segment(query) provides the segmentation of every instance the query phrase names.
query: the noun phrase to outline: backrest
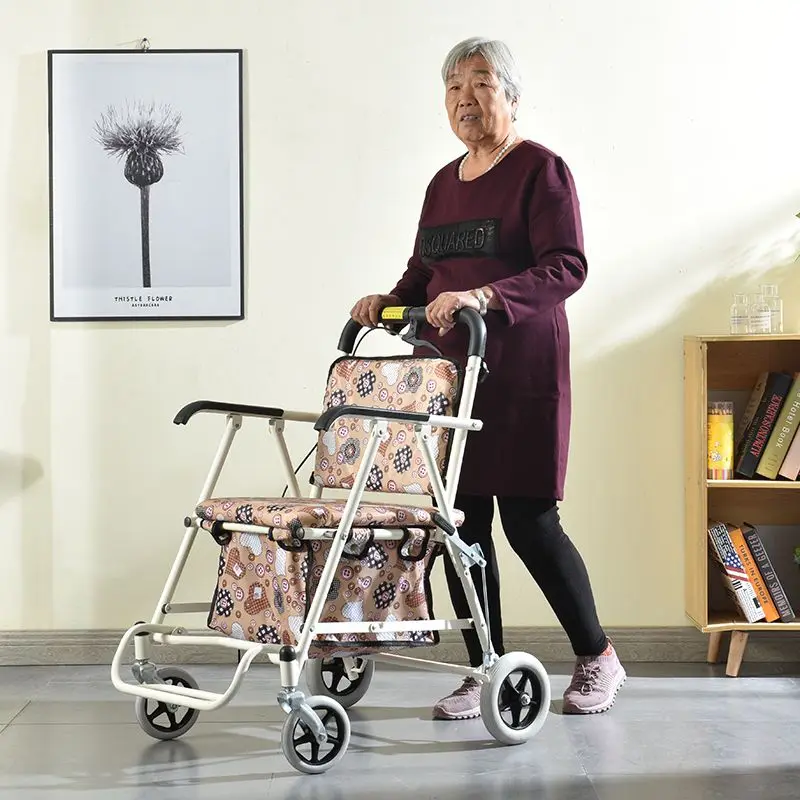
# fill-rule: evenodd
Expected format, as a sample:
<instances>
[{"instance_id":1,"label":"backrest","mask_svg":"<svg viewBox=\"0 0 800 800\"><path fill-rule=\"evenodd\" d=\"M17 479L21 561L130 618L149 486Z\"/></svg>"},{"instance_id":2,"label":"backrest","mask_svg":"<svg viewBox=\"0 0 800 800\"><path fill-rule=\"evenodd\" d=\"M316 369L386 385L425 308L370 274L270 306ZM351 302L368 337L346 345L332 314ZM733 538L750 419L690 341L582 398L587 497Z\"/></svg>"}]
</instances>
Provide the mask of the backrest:
<instances>
[{"instance_id":1,"label":"backrest","mask_svg":"<svg viewBox=\"0 0 800 800\"><path fill-rule=\"evenodd\" d=\"M384 409L452 416L457 413L462 384L462 373L456 362L441 357L405 356L362 358L346 356L334 361L330 370L324 398L324 409L341 405L369 406ZM413 424L392 421L388 425L388 435L381 443L366 486L367 491L432 495L433 491L421 451L415 439ZM313 478L314 484L327 488L352 488L369 438L365 420L341 416L329 430L320 432ZM432 445L436 464L441 476L446 466L453 430L434 427Z\"/></svg>"}]
</instances>

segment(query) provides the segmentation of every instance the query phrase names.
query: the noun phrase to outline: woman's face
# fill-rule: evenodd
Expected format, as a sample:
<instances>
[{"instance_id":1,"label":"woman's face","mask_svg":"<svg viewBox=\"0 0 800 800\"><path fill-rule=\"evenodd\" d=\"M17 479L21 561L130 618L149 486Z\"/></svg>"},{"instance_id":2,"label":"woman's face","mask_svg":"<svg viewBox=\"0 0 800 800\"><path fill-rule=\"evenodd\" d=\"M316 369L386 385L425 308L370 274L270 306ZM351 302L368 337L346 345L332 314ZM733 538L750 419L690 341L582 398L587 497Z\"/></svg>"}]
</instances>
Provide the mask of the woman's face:
<instances>
[{"instance_id":1,"label":"woman's face","mask_svg":"<svg viewBox=\"0 0 800 800\"><path fill-rule=\"evenodd\" d=\"M466 144L494 144L506 138L510 130L515 104L509 102L497 76L486 60L479 55L456 65L446 83L446 105L449 121L456 136Z\"/></svg>"}]
</instances>

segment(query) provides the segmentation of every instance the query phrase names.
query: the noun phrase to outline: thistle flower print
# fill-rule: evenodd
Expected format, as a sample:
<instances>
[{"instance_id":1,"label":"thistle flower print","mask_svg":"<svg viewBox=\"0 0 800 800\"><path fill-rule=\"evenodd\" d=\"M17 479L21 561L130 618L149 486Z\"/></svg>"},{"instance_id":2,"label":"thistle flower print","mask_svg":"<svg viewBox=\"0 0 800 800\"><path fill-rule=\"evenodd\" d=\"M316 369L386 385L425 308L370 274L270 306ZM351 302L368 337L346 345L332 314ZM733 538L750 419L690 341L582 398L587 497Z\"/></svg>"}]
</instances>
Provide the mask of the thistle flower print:
<instances>
[{"instance_id":1,"label":"thistle flower print","mask_svg":"<svg viewBox=\"0 0 800 800\"><path fill-rule=\"evenodd\" d=\"M157 107L154 103L147 105L140 102L128 109L125 117L111 105L95 124L97 140L103 149L109 154L125 160L124 176L128 182L140 189L142 260L142 284L145 289L151 286L151 271L149 237L149 209L150 187L161 180L164 174L162 156L182 152L182 141L179 131L181 117L168 106Z\"/></svg>"}]
</instances>

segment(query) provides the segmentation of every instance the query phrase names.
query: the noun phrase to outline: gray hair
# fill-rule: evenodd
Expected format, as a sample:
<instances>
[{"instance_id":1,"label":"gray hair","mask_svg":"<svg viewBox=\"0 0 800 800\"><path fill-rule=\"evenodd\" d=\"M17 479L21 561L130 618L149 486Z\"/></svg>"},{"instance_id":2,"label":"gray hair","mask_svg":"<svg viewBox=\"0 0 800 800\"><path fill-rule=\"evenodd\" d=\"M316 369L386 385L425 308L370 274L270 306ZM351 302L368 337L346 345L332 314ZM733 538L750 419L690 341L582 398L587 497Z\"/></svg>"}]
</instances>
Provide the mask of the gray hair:
<instances>
[{"instance_id":1,"label":"gray hair","mask_svg":"<svg viewBox=\"0 0 800 800\"><path fill-rule=\"evenodd\" d=\"M442 69L442 79L446 83L450 75L459 63L476 56L481 56L491 65L497 76L509 102L519 99L522 89L521 77L509 48L504 42L481 37L472 37L459 43L452 48L445 59Z\"/></svg>"}]
</instances>

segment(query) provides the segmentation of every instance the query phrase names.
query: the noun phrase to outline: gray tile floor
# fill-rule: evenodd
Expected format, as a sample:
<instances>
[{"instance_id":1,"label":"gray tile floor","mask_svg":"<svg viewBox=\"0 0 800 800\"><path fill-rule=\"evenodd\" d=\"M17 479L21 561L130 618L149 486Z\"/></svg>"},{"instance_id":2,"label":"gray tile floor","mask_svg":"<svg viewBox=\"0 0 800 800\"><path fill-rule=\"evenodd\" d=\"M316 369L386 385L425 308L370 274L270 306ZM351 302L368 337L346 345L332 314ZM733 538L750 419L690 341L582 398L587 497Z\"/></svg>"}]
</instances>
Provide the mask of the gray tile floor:
<instances>
[{"instance_id":1,"label":"gray tile floor","mask_svg":"<svg viewBox=\"0 0 800 800\"><path fill-rule=\"evenodd\" d=\"M546 725L533 741L518 747L499 747L480 722L440 723L430 720L429 704L459 682L453 676L378 667L372 689L351 712L352 740L346 756L332 771L320 776L301 776L289 767L280 750L281 712L275 704L278 670L261 664L252 666L240 691L228 707L206 715L182 739L160 743L145 735L134 720L132 700L111 687L106 667L0 667L0 799L5 800L59 800L85 797L106 800L156 800L276 798L342 800L406 798L546 798L550 800L692 800L800 797L800 670L795 666L746 665L739 679L726 678L721 667L701 665L629 665L629 679L610 713L594 717L562 716L560 698L568 680L569 664L549 664L554 700ZM222 690L233 668L198 666L189 668L203 688Z\"/></svg>"}]
</instances>

